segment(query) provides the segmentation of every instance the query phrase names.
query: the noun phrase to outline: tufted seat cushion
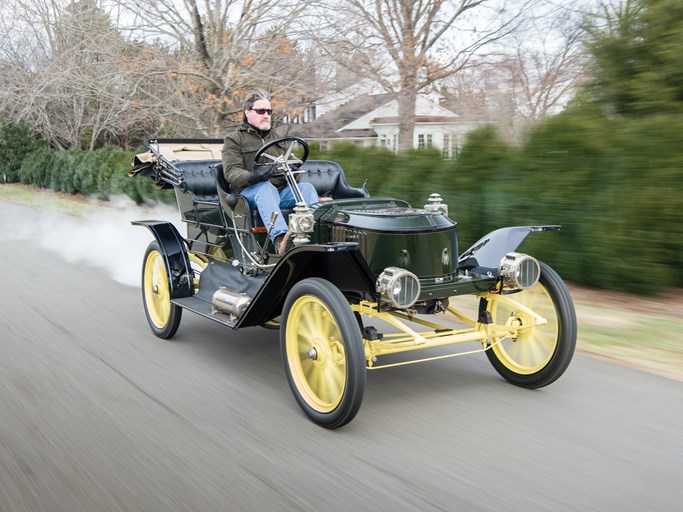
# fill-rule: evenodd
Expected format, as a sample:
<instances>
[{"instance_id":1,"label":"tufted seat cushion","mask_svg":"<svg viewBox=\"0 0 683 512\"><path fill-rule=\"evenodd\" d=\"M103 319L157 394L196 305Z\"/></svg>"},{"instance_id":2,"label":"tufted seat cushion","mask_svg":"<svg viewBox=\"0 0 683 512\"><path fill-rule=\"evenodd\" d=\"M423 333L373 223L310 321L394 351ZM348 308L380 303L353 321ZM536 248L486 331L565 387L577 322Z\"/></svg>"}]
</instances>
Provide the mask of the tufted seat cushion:
<instances>
[{"instance_id":1,"label":"tufted seat cushion","mask_svg":"<svg viewBox=\"0 0 683 512\"><path fill-rule=\"evenodd\" d=\"M369 193L363 188L353 188L346 181L341 165L336 162L324 160L308 160L301 167L301 182L307 182L312 184L320 197L330 197L336 199L358 198L369 197ZM219 191L221 204L226 210L234 207L238 200L237 196L233 194L224 176L222 162L214 162L209 166L214 176L214 189ZM263 222L256 210L251 209L245 204L252 226L263 226ZM282 212L286 220L294 209L283 209Z\"/></svg>"},{"instance_id":2,"label":"tufted seat cushion","mask_svg":"<svg viewBox=\"0 0 683 512\"><path fill-rule=\"evenodd\" d=\"M341 166L338 162L323 160L308 160L301 167L301 181L310 183L314 186L320 197L330 197L336 199L358 198L369 197L369 193L363 188L352 187L347 183ZM229 193L229 186L223 175L223 168L221 162L209 161L201 164L196 171L189 165L188 169L198 174L191 177L192 182L189 184L186 176L187 188L196 194L194 187L200 192L210 188L216 194L216 178L225 191ZM209 180L205 175L208 171L211 183L204 183L199 187L199 179ZM196 162L185 162L182 164L193 164ZM217 173L214 179L214 172Z\"/></svg>"},{"instance_id":3,"label":"tufted seat cushion","mask_svg":"<svg viewBox=\"0 0 683 512\"><path fill-rule=\"evenodd\" d=\"M346 180L341 165L337 162L325 160L308 160L300 167L301 175L301 181L311 183L317 191L320 197L330 197L336 199L356 198L369 197L369 193L365 189L351 187Z\"/></svg>"},{"instance_id":4,"label":"tufted seat cushion","mask_svg":"<svg viewBox=\"0 0 683 512\"><path fill-rule=\"evenodd\" d=\"M191 195L193 202L220 203L227 209L234 206L238 199L230 190L227 182L224 178L222 164L218 159L174 162L175 167L183 174L183 182L179 189ZM369 197L369 193L363 188L354 188L347 183L341 165L336 162L324 160L308 160L301 167L301 182L308 182L314 186L320 197L330 197L336 199L358 198ZM259 226L263 224L256 210L249 212L252 219L252 225ZM282 213L287 218L292 210L285 209Z\"/></svg>"},{"instance_id":5,"label":"tufted seat cushion","mask_svg":"<svg viewBox=\"0 0 683 512\"><path fill-rule=\"evenodd\" d=\"M216 164L216 160L197 160L195 161L187 161L174 163L175 167L183 173L183 179L182 190L191 193L196 201L218 202L218 197L216 183L212 166Z\"/></svg>"}]
</instances>

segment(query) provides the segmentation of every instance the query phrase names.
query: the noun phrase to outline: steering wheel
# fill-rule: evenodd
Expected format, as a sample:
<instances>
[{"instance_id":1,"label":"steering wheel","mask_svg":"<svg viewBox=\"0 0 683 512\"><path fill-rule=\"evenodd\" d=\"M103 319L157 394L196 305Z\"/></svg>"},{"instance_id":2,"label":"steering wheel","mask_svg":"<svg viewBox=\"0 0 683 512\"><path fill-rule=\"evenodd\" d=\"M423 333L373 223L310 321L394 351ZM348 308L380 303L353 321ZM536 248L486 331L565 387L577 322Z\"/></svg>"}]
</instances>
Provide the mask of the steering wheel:
<instances>
[{"instance_id":1,"label":"steering wheel","mask_svg":"<svg viewBox=\"0 0 683 512\"><path fill-rule=\"evenodd\" d=\"M254 163L254 167L265 165L276 164L281 171L288 170L293 166L298 167L305 162L309 154L309 147L306 141L298 137L292 136L281 137L267 143L258 150L255 156ZM267 153L268 149L285 143L289 143L284 153L276 157ZM304 153L301 159L291 154L297 145L303 146Z\"/></svg>"}]
</instances>

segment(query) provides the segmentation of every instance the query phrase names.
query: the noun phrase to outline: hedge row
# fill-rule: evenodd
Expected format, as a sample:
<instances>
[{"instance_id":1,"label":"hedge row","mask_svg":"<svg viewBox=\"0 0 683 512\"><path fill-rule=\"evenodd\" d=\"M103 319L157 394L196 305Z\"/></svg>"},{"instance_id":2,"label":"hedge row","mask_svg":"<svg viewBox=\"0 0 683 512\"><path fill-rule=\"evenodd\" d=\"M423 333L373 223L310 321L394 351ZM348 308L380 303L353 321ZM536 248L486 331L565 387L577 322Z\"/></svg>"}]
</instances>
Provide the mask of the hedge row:
<instances>
[{"instance_id":1,"label":"hedge row","mask_svg":"<svg viewBox=\"0 0 683 512\"><path fill-rule=\"evenodd\" d=\"M472 134L456 160L444 161L437 152L415 152L398 156L382 150L365 150L348 145L337 146L329 153L317 152L315 156L341 161L351 184L358 186L367 178L370 194L403 198L415 206L424 205L431 192L439 192L449 206L450 216L458 222L459 238L463 250L485 234L500 227L515 225L561 224L560 232L532 233L520 248L542 259L557 269L565 279L583 285L648 294L683 285L683 118L673 117L614 121L581 113L568 113L541 124L522 148L509 148L488 128Z\"/></svg>"},{"instance_id":2,"label":"hedge row","mask_svg":"<svg viewBox=\"0 0 683 512\"><path fill-rule=\"evenodd\" d=\"M648 294L683 285L683 150L683 118L667 117L616 121L574 110L541 124L522 148L507 147L489 127L471 134L456 160L443 160L438 151L416 151L399 155L380 149L337 144L330 152L313 151L310 158L327 158L341 162L350 183L358 187L366 180L371 195L403 198L415 206L422 206L432 192L439 192L449 206L450 216L457 221L462 251L486 233L503 226L522 225L562 224L561 232L531 234L520 249L533 254L556 268L565 279L579 284ZM133 154L112 146L92 152L71 151L55 152L40 147L15 160L4 158L0 143L0 158L5 164L1 171L11 180L71 193L79 193L105 198L123 193L139 203L148 200L173 201L172 191L157 191L149 179L126 177Z\"/></svg>"},{"instance_id":3,"label":"hedge row","mask_svg":"<svg viewBox=\"0 0 683 512\"><path fill-rule=\"evenodd\" d=\"M126 195L139 204L145 201L170 202L174 200L173 191L158 191L150 179L130 179L127 175L133 154L111 145L94 151L71 150L55 152L40 145L36 147L31 145L32 137L25 137L23 147L31 149L20 158L5 159L0 171L5 182L20 182L38 187L71 194L82 194L108 200L113 196ZM19 139L12 139L9 144L5 138L4 150L0 144L0 157L13 152ZM0 132L0 140L3 140L3 132ZM5 128L5 132L12 131Z\"/></svg>"}]
</instances>

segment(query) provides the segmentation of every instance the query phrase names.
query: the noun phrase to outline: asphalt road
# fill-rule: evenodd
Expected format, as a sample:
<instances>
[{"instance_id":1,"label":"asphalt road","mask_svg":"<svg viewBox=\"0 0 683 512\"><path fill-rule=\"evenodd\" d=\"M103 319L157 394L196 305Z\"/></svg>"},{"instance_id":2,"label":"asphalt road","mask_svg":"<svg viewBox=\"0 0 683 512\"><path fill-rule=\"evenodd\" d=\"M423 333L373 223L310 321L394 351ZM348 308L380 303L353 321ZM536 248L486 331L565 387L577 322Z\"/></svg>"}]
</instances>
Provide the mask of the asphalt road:
<instances>
[{"instance_id":1,"label":"asphalt road","mask_svg":"<svg viewBox=\"0 0 683 512\"><path fill-rule=\"evenodd\" d=\"M0 508L1 512L212 511L680 511L683 507L683 383L578 354L564 377L546 389L530 391L513 387L497 376L483 354L369 373L363 408L352 423L332 432L310 423L296 405L285 380L275 332L253 327L236 332L196 316L185 314L176 338L164 342L151 335L142 310L139 288L114 281L110 261L129 261L128 248L147 236L144 230L120 222L110 226L40 217L32 210L0 201ZM88 263L81 262L60 244L88 253ZM140 260L131 271L138 276ZM101 240L118 240L109 246Z\"/></svg>"}]
</instances>

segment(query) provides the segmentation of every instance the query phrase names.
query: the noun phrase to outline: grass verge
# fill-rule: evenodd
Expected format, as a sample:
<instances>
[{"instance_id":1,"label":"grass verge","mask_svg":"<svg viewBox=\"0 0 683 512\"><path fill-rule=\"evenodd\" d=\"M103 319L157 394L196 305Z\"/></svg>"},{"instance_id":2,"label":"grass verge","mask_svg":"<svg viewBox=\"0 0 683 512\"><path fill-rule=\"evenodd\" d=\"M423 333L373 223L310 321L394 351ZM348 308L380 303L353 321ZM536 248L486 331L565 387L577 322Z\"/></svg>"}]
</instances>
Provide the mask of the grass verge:
<instances>
[{"instance_id":1,"label":"grass verge","mask_svg":"<svg viewBox=\"0 0 683 512\"><path fill-rule=\"evenodd\" d=\"M81 195L73 195L62 192L56 192L45 189L41 189L26 185L20 184L0 184L0 198L12 202L35 208L59 213L77 217L100 209L102 204L107 202L92 200L85 196Z\"/></svg>"}]
</instances>

